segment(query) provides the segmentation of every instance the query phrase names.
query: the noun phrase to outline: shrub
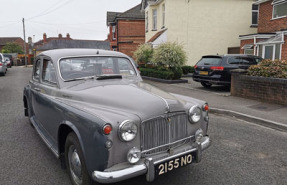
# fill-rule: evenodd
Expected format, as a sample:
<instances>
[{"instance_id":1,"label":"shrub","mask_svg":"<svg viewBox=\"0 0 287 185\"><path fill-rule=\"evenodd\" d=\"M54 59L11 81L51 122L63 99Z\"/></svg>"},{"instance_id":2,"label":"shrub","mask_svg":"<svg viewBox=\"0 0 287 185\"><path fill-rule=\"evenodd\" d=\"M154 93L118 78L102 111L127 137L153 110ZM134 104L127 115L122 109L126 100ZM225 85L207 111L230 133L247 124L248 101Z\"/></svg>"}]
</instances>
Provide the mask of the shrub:
<instances>
[{"instance_id":1,"label":"shrub","mask_svg":"<svg viewBox=\"0 0 287 185\"><path fill-rule=\"evenodd\" d=\"M136 61L138 64L142 63L146 64L151 61L151 60L153 53L153 47L152 49L151 45L147 44L141 44L134 53L134 57Z\"/></svg>"},{"instance_id":2,"label":"shrub","mask_svg":"<svg viewBox=\"0 0 287 185\"><path fill-rule=\"evenodd\" d=\"M194 67L192 66L182 66L183 75L184 73L185 75L189 73L193 73L194 71Z\"/></svg>"},{"instance_id":3,"label":"shrub","mask_svg":"<svg viewBox=\"0 0 287 185\"><path fill-rule=\"evenodd\" d=\"M187 58L186 55L185 51L184 51L182 46L176 43L166 42L167 43L160 44L154 51L152 59L152 62L156 64L171 67L179 67L185 64Z\"/></svg>"},{"instance_id":4,"label":"shrub","mask_svg":"<svg viewBox=\"0 0 287 185\"><path fill-rule=\"evenodd\" d=\"M182 68L180 67L172 67L174 68L170 68L170 69L173 73L174 74L172 79L174 80L179 79L180 79L183 73Z\"/></svg>"},{"instance_id":5,"label":"shrub","mask_svg":"<svg viewBox=\"0 0 287 185\"><path fill-rule=\"evenodd\" d=\"M154 77L157 78L170 80L173 79L174 73L170 71L161 70L148 68L140 68L141 75L144 76Z\"/></svg>"},{"instance_id":6,"label":"shrub","mask_svg":"<svg viewBox=\"0 0 287 185\"><path fill-rule=\"evenodd\" d=\"M262 62L257 65L250 66L247 74L251 76L260 76L264 77L283 78L287 78L287 61L274 60L274 61L267 59L269 60L263 60Z\"/></svg>"}]
</instances>

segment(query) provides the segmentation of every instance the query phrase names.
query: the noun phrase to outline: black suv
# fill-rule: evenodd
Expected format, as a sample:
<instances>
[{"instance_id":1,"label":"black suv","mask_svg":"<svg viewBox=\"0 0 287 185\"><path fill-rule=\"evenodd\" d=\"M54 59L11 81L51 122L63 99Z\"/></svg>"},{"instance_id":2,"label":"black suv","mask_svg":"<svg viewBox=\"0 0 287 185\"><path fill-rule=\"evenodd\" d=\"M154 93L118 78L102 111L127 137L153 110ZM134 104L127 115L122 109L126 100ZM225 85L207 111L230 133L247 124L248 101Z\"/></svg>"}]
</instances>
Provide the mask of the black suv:
<instances>
[{"instance_id":1,"label":"black suv","mask_svg":"<svg viewBox=\"0 0 287 185\"><path fill-rule=\"evenodd\" d=\"M236 69L247 69L248 67L252 65L256 65L262 60L264 60L262 58L257 56L251 55L227 54L229 55L207 55L202 57L197 63L194 67L195 67L195 71L193 74L193 80L199 82L205 87L211 87L212 84L230 86L231 80L231 70Z\"/></svg>"}]
</instances>

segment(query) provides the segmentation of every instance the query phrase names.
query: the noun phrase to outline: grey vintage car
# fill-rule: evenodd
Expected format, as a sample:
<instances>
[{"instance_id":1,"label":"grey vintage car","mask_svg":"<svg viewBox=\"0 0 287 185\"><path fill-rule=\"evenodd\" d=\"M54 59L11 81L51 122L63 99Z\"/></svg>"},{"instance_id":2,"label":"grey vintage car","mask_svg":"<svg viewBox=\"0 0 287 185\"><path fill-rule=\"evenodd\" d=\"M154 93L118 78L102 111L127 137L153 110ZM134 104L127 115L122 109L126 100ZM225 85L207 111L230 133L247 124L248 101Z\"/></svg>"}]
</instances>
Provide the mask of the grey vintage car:
<instances>
[{"instance_id":1,"label":"grey vintage car","mask_svg":"<svg viewBox=\"0 0 287 185\"><path fill-rule=\"evenodd\" d=\"M120 181L145 174L147 181L153 181L156 177L178 168L201 160L202 151L209 147L210 140L207 134L208 124L208 106L206 102L189 97L174 94L170 94L143 82L134 62L131 58L119 52L90 49L61 49L46 51L35 58L32 79L25 87L23 97L25 114L41 137L54 154L59 158L63 167L67 169L72 183L79 185L97 183L111 183Z\"/></svg>"}]
</instances>

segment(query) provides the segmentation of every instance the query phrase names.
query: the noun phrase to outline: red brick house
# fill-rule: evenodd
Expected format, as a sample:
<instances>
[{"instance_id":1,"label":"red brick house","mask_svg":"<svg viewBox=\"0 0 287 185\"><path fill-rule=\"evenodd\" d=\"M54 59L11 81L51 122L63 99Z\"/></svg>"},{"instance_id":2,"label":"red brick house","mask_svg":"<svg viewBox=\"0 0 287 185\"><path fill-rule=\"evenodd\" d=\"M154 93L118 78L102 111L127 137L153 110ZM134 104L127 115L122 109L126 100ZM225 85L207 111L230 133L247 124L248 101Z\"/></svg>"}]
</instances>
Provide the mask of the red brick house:
<instances>
[{"instance_id":1,"label":"red brick house","mask_svg":"<svg viewBox=\"0 0 287 185\"><path fill-rule=\"evenodd\" d=\"M257 0L253 5L252 11L253 17L253 22L252 26L258 26L256 34L242 35L238 36L241 41L241 53L250 54L254 54L262 57L266 59L270 59L274 60L276 59L287 60L287 0Z\"/></svg>"},{"instance_id":2,"label":"red brick house","mask_svg":"<svg viewBox=\"0 0 287 185\"><path fill-rule=\"evenodd\" d=\"M107 41L111 42L110 43L110 49L113 50L122 52L131 57L133 56L133 52L137 49L138 45L145 43L145 13L141 11L141 4L138 5L122 13L116 12L107 12L107 25L109 28L109 32Z\"/></svg>"},{"instance_id":3,"label":"red brick house","mask_svg":"<svg viewBox=\"0 0 287 185\"><path fill-rule=\"evenodd\" d=\"M0 37L0 52L7 43L13 43L17 44L22 47L22 48L24 52L24 40L20 37Z\"/></svg>"}]
</instances>

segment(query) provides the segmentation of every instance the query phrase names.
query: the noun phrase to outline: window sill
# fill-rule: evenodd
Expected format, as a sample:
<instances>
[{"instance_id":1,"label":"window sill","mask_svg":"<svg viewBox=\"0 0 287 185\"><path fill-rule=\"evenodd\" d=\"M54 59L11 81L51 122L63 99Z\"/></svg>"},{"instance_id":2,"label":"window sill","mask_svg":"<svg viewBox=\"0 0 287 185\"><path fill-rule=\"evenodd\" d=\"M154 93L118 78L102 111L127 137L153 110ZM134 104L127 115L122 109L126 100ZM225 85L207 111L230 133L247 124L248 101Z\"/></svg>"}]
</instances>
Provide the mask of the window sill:
<instances>
[{"instance_id":1,"label":"window sill","mask_svg":"<svg viewBox=\"0 0 287 185\"><path fill-rule=\"evenodd\" d=\"M275 20L283 18L286 18L287 16L286 14L285 16L284 16L273 18L270 20Z\"/></svg>"},{"instance_id":2,"label":"window sill","mask_svg":"<svg viewBox=\"0 0 287 185\"><path fill-rule=\"evenodd\" d=\"M258 26L258 24L253 24L249 27L253 28L257 28Z\"/></svg>"},{"instance_id":3,"label":"window sill","mask_svg":"<svg viewBox=\"0 0 287 185\"><path fill-rule=\"evenodd\" d=\"M164 29L165 27L166 26L162 26L161 29Z\"/></svg>"},{"instance_id":4,"label":"window sill","mask_svg":"<svg viewBox=\"0 0 287 185\"><path fill-rule=\"evenodd\" d=\"M152 31L157 31L157 29L153 29Z\"/></svg>"}]
</instances>

